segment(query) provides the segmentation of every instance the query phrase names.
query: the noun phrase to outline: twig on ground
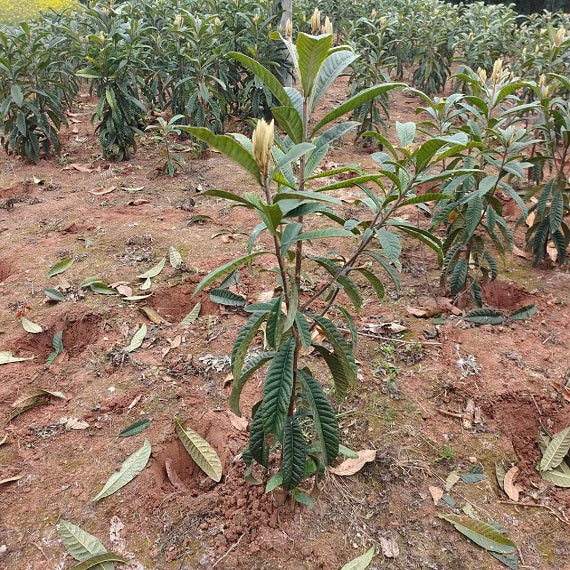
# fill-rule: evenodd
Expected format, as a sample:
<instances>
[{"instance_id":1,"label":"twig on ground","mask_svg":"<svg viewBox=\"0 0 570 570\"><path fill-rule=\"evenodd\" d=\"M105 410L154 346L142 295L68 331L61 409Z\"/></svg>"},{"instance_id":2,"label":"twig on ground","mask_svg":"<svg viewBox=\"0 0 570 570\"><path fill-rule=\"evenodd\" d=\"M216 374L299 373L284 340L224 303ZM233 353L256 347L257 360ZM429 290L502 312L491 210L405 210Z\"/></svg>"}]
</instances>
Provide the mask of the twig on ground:
<instances>
[{"instance_id":1,"label":"twig on ground","mask_svg":"<svg viewBox=\"0 0 570 570\"><path fill-rule=\"evenodd\" d=\"M392 337L383 336L362 331L357 330L357 334L359 335L377 340L384 340L404 344L416 344L436 346L441 346L443 343L431 341L419 341L421 340L411 341L405 340ZM346 333L351 332L347 329L342 327L338 327L339 330Z\"/></svg>"},{"instance_id":2,"label":"twig on ground","mask_svg":"<svg viewBox=\"0 0 570 570\"><path fill-rule=\"evenodd\" d=\"M234 550L239 544L242 539L245 535L245 533L242 533L236 542L219 558L216 561L211 568L215 568L218 564L220 562L228 556L232 550Z\"/></svg>"},{"instance_id":3,"label":"twig on ground","mask_svg":"<svg viewBox=\"0 0 570 570\"><path fill-rule=\"evenodd\" d=\"M566 520L556 513L556 512L553 508L546 505L542 505L537 503L522 503L511 501L499 500L498 503L510 505L520 507L527 507L542 508L547 510L555 517L561 522L566 525L570 526L570 521Z\"/></svg>"}]
</instances>

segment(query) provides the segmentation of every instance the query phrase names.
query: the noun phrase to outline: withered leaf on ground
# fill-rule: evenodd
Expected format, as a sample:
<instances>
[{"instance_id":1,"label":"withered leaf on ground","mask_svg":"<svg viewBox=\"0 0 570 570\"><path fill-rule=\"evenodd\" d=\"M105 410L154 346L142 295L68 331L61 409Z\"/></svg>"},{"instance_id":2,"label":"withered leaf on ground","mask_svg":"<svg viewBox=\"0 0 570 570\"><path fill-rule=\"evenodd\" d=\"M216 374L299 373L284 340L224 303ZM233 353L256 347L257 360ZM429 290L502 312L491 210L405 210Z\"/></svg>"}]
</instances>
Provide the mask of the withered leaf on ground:
<instances>
[{"instance_id":1,"label":"withered leaf on ground","mask_svg":"<svg viewBox=\"0 0 570 570\"><path fill-rule=\"evenodd\" d=\"M432 497L435 506L436 504L436 507L438 503L443 496L444 492L440 487L434 486L429 486L429 491Z\"/></svg>"},{"instance_id":2,"label":"withered leaf on ground","mask_svg":"<svg viewBox=\"0 0 570 570\"><path fill-rule=\"evenodd\" d=\"M520 492L524 490L520 485L513 484L519 472L519 468L513 465L506 473L504 479L504 490L508 497L515 502L519 501Z\"/></svg>"},{"instance_id":3,"label":"withered leaf on ground","mask_svg":"<svg viewBox=\"0 0 570 570\"><path fill-rule=\"evenodd\" d=\"M360 471L366 463L374 461L376 457L376 450L370 449L358 451L358 459L347 459L339 465L335 467L331 467L329 470L334 474L340 476L350 476Z\"/></svg>"}]
</instances>

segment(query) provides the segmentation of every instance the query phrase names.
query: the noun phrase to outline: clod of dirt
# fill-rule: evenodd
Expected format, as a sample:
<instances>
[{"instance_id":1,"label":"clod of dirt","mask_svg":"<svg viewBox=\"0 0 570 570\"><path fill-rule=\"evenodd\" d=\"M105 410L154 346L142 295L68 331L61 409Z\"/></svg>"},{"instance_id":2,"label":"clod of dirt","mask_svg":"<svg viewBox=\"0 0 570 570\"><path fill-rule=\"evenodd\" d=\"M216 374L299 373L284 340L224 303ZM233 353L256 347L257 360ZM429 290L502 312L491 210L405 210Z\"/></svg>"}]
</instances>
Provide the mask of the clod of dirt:
<instances>
[{"instance_id":1,"label":"clod of dirt","mask_svg":"<svg viewBox=\"0 0 570 570\"><path fill-rule=\"evenodd\" d=\"M14 349L30 352L40 357L46 357L53 351L52 340L55 333L59 330L63 330L63 342L64 348L69 356L74 357L82 353L86 348L97 340L99 325L101 319L99 315L90 313L92 314L77 316L66 315L62 320L54 323L41 333L34 335L24 335L15 341Z\"/></svg>"},{"instance_id":2,"label":"clod of dirt","mask_svg":"<svg viewBox=\"0 0 570 570\"><path fill-rule=\"evenodd\" d=\"M499 309L511 311L526 305L532 304L532 296L527 293L523 288L517 285L503 281L496 280L487 283L483 285L483 299L486 305Z\"/></svg>"},{"instance_id":3,"label":"clod of dirt","mask_svg":"<svg viewBox=\"0 0 570 570\"><path fill-rule=\"evenodd\" d=\"M7 260L0 260L0 282L2 282L6 280L12 273L12 264Z\"/></svg>"},{"instance_id":4,"label":"clod of dirt","mask_svg":"<svg viewBox=\"0 0 570 570\"><path fill-rule=\"evenodd\" d=\"M164 318L174 323L179 322L190 312L197 302L201 302L201 315L215 315L220 313L220 306L210 301L207 294L201 294L196 297L192 297L195 289L195 284L184 284L158 290L152 299L152 306L156 312Z\"/></svg>"}]
</instances>

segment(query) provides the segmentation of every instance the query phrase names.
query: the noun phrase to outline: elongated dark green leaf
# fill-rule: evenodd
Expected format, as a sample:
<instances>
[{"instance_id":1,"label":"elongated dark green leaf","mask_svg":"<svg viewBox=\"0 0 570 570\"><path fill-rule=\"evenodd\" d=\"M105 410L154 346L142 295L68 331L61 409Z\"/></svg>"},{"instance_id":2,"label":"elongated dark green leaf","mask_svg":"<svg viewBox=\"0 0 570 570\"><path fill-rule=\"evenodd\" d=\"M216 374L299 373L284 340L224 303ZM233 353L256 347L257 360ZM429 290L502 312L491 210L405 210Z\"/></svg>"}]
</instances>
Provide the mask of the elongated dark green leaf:
<instances>
[{"instance_id":1,"label":"elongated dark green leaf","mask_svg":"<svg viewBox=\"0 0 570 570\"><path fill-rule=\"evenodd\" d=\"M328 130L318 137L313 141L316 147L320 147L324 145L328 145L341 137L348 132L353 129L361 123L354 121L347 121L332 127Z\"/></svg>"},{"instance_id":2,"label":"elongated dark green leaf","mask_svg":"<svg viewBox=\"0 0 570 570\"><path fill-rule=\"evenodd\" d=\"M270 347L275 349L278 345L278 341L281 335L281 327L282 325L281 320L282 310L281 306L282 302L282 296L280 296L272 303L272 308L268 315L266 329L266 334L267 342Z\"/></svg>"},{"instance_id":3,"label":"elongated dark green leaf","mask_svg":"<svg viewBox=\"0 0 570 570\"><path fill-rule=\"evenodd\" d=\"M396 130L399 140L401 146L406 147L412 144L414 140L416 132L416 124L413 122L409 122L403 123L396 121L395 126Z\"/></svg>"},{"instance_id":4,"label":"elongated dark green leaf","mask_svg":"<svg viewBox=\"0 0 570 570\"><path fill-rule=\"evenodd\" d=\"M566 461L562 461L557 467L546 471L541 471L541 477L553 483L557 486L565 488L570 488L570 467Z\"/></svg>"},{"instance_id":5,"label":"elongated dark green leaf","mask_svg":"<svg viewBox=\"0 0 570 570\"><path fill-rule=\"evenodd\" d=\"M235 380L240 378L242 373L242 369L248 349L261 324L267 317L267 311L262 312L256 312L252 314L238 335L234 344L231 356L232 375Z\"/></svg>"},{"instance_id":6,"label":"elongated dark green leaf","mask_svg":"<svg viewBox=\"0 0 570 570\"><path fill-rule=\"evenodd\" d=\"M44 292L46 296L49 300L60 302L65 300L65 298L60 292L55 289L51 288L47 288Z\"/></svg>"},{"instance_id":7,"label":"elongated dark green leaf","mask_svg":"<svg viewBox=\"0 0 570 570\"><path fill-rule=\"evenodd\" d=\"M453 269L451 274L450 281L450 286L452 294L456 295L462 291L465 286L466 281L468 272L468 260L463 258L458 260Z\"/></svg>"},{"instance_id":8,"label":"elongated dark green leaf","mask_svg":"<svg viewBox=\"0 0 570 570\"><path fill-rule=\"evenodd\" d=\"M345 49L331 53L326 58L319 71L313 90L311 101L310 110L313 111L320 100L325 94L329 88L342 72L345 69L357 58L356 54L351 50Z\"/></svg>"},{"instance_id":9,"label":"elongated dark green leaf","mask_svg":"<svg viewBox=\"0 0 570 570\"><path fill-rule=\"evenodd\" d=\"M275 166L275 170L279 170L293 162L297 160L302 156L305 155L314 148L313 143L299 143L293 147L278 160Z\"/></svg>"},{"instance_id":10,"label":"elongated dark green leaf","mask_svg":"<svg viewBox=\"0 0 570 570\"><path fill-rule=\"evenodd\" d=\"M227 289L218 288L211 290L210 295L210 300L215 303L227 306L243 306L248 302L245 298Z\"/></svg>"},{"instance_id":11,"label":"elongated dark green leaf","mask_svg":"<svg viewBox=\"0 0 570 570\"><path fill-rule=\"evenodd\" d=\"M294 242L304 240L321 239L325 238L342 237L348 237L353 238L355 237L353 233L349 231L339 228L325 228L323 229L310 231L298 234L292 241Z\"/></svg>"},{"instance_id":12,"label":"elongated dark green leaf","mask_svg":"<svg viewBox=\"0 0 570 570\"><path fill-rule=\"evenodd\" d=\"M354 352L355 347L356 348L358 336L358 332L353 318L351 314L344 307L340 305L336 305L336 307L343 315L344 319L347 323L351 336L351 341L349 345Z\"/></svg>"},{"instance_id":13,"label":"elongated dark green leaf","mask_svg":"<svg viewBox=\"0 0 570 570\"><path fill-rule=\"evenodd\" d=\"M180 126L179 128L190 134L196 138L206 143L243 168L252 175L259 184L262 182L259 168L252 154L231 136L225 135L215 135L209 129L201 127Z\"/></svg>"},{"instance_id":14,"label":"elongated dark green leaf","mask_svg":"<svg viewBox=\"0 0 570 570\"><path fill-rule=\"evenodd\" d=\"M452 199L451 195L439 193L425 193L408 199L404 201L400 204L401 207L409 205L419 204L433 201L437 202L441 200L447 200Z\"/></svg>"},{"instance_id":15,"label":"elongated dark green leaf","mask_svg":"<svg viewBox=\"0 0 570 570\"><path fill-rule=\"evenodd\" d=\"M151 421L150 419L141 419L136 421L127 427L119 433L119 437L127 437L135 435L140 433L146 429L150 425Z\"/></svg>"},{"instance_id":16,"label":"elongated dark green leaf","mask_svg":"<svg viewBox=\"0 0 570 570\"><path fill-rule=\"evenodd\" d=\"M514 320L525 320L530 318L535 315L538 311L536 305L529 305L520 308L515 311L510 315L509 314L509 319Z\"/></svg>"},{"instance_id":17,"label":"elongated dark green leaf","mask_svg":"<svg viewBox=\"0 0 570 570\"><path fill-rule=\"evenodd\" d=\"M304 314L298 311L295 316L295 321L297 329L299 333L301 344L304 349L308 349L311 345L312 341L310 326Z\"/></svg>"},{"instance_id":18,"label":"elongated dark green leaf","mask_svg":"<svg viewBox=\"0 0 570 570\"><path fill-rule=\"evenodd\" d=\"M399 257L401 253L402 247L398 234L384 229L376 229L376 235L382 248L383 253L388 260L397 267L400 267Z\"/></svg>"},{"instance_id":19,"label":"elongated dark green leaf","mask_svg":"<svg viewBox=\"0 0 570 570\"><path fill-rule=\"evenodd\" d=\"M285 420L283 439L282 471L283 473L283 488L287 491L291 490L297 487L302 480L305 472L306 448L306 444L302 430L297 418L292 418L287 416Z\"/></svg>"},{"instance_id":20,"label":"elongated dark green leaf","mask_svg":"<svg viewBox=\"0 0 570 570\"><path fill-rule=\"evenodd\" d=\"M564 203L562 191L557 188L553 191L552 195L550 211L550 229L551 233L556 232L560 227L563 218L564 208Z\"/></svg>"},{"instance_id":21,"label":"elongated dark green leaf","mask_svg":"<svg viewBox=\"0 0 570 570\"><path fill-rule=\"evenodd\" d=\"M74 262L74 258L65 258L52 266L49 270L47 275L49 279L50 278L55 276L68 270L72 266Z\"/></svg>"},{"instance_id":22,"label":"elongated dark green leaf","mask_svg":"<svg viewBox=\"0 0 570 570\"><path fill-rule=\"evenodd\" d=\"M274 357L268 370L263 391L263 421L264 431L266 435L270 433L281 434L289 406L293 385L294 372L293 367L294 363L295 343L295 339L291 337L283 343Z\"/></svg>"},{"instance_id":23,"label":"elongated dark green leaf","mask_svg":"<svg viewBox=\"0 0 570 570\"><path fill-rule=\"evenodd\" d=\"M89 288L94 292L98 294L109 295L117 295L118 293L116 290L111 288L106 284L100 281L94 281L89 284Z\"/></svg>"},{"instance_id":24,"label":"elongated dark green leaf","mask_svg":"<svg viewBox=\"0 0 570 570\"><path fill-rule=\"evenodd\" d=\"M398 275L395 271L389 264L377 251L371 250L367 250L363 253L370 256L378 262L388 274L392 280L398 291L400 287L400 283Z\"/></svg>"},{"instance_id":25,"label":"elongated dark green leaf","mask_svg":"<svg viewBox=\"0 0 570 570\"><path fill-rule=\"evenodd\" d=\"M313 88L319 72L327 56L332 45L332 35L311 36L301 32L297 37L296 45L298 56L298 62L302 88L305 97L310 98L312 94Z\"/></svg>"},{"instance_id":26,"label":"elongated dark green leaf","mask_svg":"<svg viewBox=\"0 0 570 570\"><path fill-rule=\"evenodd\" d=\"M254 355L246 360L242 369L241 370L241 376L233 381L232 386L232 391L229 400L229 405L232 412L241 417L241 413L239 404L241 393L246 382L256 371L268 362L275 356L276 352L265 352Z\"/></svg>"},{"instance_id":27,"label":"elongated dark green leaf","mask_svg":"<svg viewBox=\"0 0 570 570\"><path fill-rule=\"evenodd\" d=\"M267 468L269 465L269 446L266 439L263 424L263 415L262 406L263 402L260 402L253 407L252 416L252 420L250 428L249 447L249 451L254 459L263 466Z\"/></svg>"},{"instance_id":28,"label":"elongated dark green leaf","mask_svg":"<svg viewBox=\"0 0 570 570\"><path fill-rule=\"evenodd\" d=\"M303 139L303 129L302 120L295 108L290 106L271 107L271 111L275 119L279 125L289 136L294 143L297 144L301 143Z\"/></svg>"},{"instance_id":29,"label":"elongated dark green leaf","mask_svg":"<svg viewBox=\"0 0 570 570\"><path fill-rule=\"evenodd\" d=\"M211 272L203 278L194 291L193 296L197 295L202 290L217 279L218 279L237 268L249 262L260 255L267 253L268 252L263 251L261 252L255 252L229 262L219 267Z\"/></svg>"},{"instance_id":30,"label":"elongated dark green leaf","mask_svg":"<svg viewBox=\"0 0 570 570\"><path fill-rule=\"evenodd\" d=\"M257 61L246 55L236 52L229 52L228 57L235 59L261 79L262 81L283 106L294 106L290 97L277 78Z\"/></svg>"},{"instance_id":31,"label":"elongated dark green leaf","mask_svg":"<svg viewBox=\"0 0 570 570\"><path fill-rule=\"evenodd\" d=\"M317 437L321 443L322 453L322 462L328 466L338 456L339 450L339 429L337 420L334 411L325 395L321 386L312 376L307 368L298 371L301 382L304 388L303 393L309 404L313 416Z\"/></svg>"},{"instance_id":32,"label":"elongated dark green leaf","mask_svg":"<svg viewBox=\"0 0 570 570\"><path fill-rule=\"evenodd\" d=\"M312 132L312 138L318 133L321 128L338 118L348 113L357 107L359 107L368 101L393 89L406 87L406 85L402 83L385 83L385 84L374 86L359 92L359 93L349 99L343 104L337 107L332 111L323 117L314 128Z\"/></svg>"},{"instance_id":33,"label":"elongated dark green leaf","mask_svg":"<svg viewBox=\"0 0 570 570\"><path fill-rule=\"evenodd\" d=\"M472 323L481 325L488 324L502 324L505 318L504 314L500 311L496 309L490 308L479 308L471 310L465 317L465 320Z\"/></svg>"},{"instance_id":34,"label":"elongated dark green leaf","mask_svg":"<svg viewBox=\"0 0 570 570\"><path fill-rule=\"evenodd\" d=\"M102 489L91 501L96 502L116 492L135 478L146 466L150 457L151 450L151 446L148 440L145 440L143 446L131 455L124 461L119 470L113 473Z\"/></svg>"},{"instance_id":35,"label":"elongated dark green leaf","mask_svg":"<svg viewBox=\"0 0 570 570\"><path fill-rule=\"evenodd\" d=\"M116 554L110 553L106 553L104 554L98 555L84 561L77 565L72 567L70 570L87 570L94 569L106 563L118 562L123 564L127 564L130 562L125 558Z\"/></svg>"},{"instance_id":36,"label":"elongated dark green leaf","mask_svg":"<svg viewBox=\"0 0 570 570\"><path fill-rule=\"evenodd\" d=\"M175 430L183 445L189 454L195 462L210 478L216 482L220 482L223 472L222 465L219 456L213 447L195 431L188 427L184 428L179 420L175 419Z\"/></svg>"},{"instance_id":37,"label":"elongated dark green leaf","mask_svg":"<svg viewBox=\"0 0 570 570\"><path fill-rule=\"evenodd\" d=\"M511 554L516 552L516 545L509 539L503 535L493 526L485 522L470 518L466 516L450 515L438 515L438 517L444 519L450 523L460 532L480 546L489 551L505 554Z\"/></svg>"},{"instance_id":38,"label":"elongated dark green leaf","mask_svg":"<svg viewBox=\"0 0 570 570\"><path fill-rule=\"evenodd\" d=\"M547 471L558 467L562 462L570 449L570 426L569 426L553 436L544 453L539 468L541 472Z\"/></svg>"}]
</instances>

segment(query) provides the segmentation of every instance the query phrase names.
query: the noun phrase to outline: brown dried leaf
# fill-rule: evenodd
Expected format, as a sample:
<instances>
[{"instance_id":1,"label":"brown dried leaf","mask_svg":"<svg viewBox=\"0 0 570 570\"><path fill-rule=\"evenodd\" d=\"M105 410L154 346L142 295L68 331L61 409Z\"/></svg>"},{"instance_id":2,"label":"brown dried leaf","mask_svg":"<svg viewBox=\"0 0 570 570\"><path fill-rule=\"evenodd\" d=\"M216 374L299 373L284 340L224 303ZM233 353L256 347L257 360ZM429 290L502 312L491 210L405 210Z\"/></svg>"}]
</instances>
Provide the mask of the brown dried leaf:
<instances>
[{"instance_id":1,"label":"brown dried leaf","mask_svg":"<svg viewBox=\"0 0 570 570\"><path fill-rule=\"evenodd\" d=\"M383 555L388 558L394 558L398 556L400 552L399 547L395 538L391 537L390 538L380 537L380 545Z\"/></svg>"},{"instance_id":2,"label":"brown dried leaf","mask_svg":"<svg viewBox=\"0 0 570 570\"><path fill-rule=\"evenodd\" d=\"M165 468L167 476L169 480L175 489L182 491L187 491L187 487L176 472L173 466L172 460L169 458L165 458Z\"/></svg>"},{"instance_id":3,"label":"brown dried leaf","mask_svg":"<svg viewBox=\"0 0 570 570\"><path fill-rule=\"evenodd\" d=\"M258 303L266 303L271 301L273 297L274 293L274 290L267 290L269 291L264 291L258 295L255 302Z\"/></svg>"},{"instance_id":4,"label":"brown dried leaf","mask_svg":"<svg viewBox=\"0 0 570 570\"><path fill-rule=\"evenodd\" d=\"M116 289L121 295L129 297L133 295L133 291L132 288L127 285L122 284L118 286L117 285Z\"/></svg>"},{"instance_id":5,"label":"brown dried leaf","mask_svg":"<svg viewBox=\"0 0 570 570\"><path fill-rule=\"evenodd\" d=\"M182 341L182 337L181 335L177 335L172 339L170 340L169 338L170 348L173 349L177 348L181 345Z\"/></svg>"},{"instance_id":6,"label":"brown dried leaf","mask_svg":"<svg viewBox=\"0 0 570 570\"><path fill-rule=\"evenodd\" d=\"M523 250L514 245L513 248L513 253L518 256L526 259L530 259L533 257L530 253Z\"/></svg>"},{"instance_id":7,"label":"brown dried leaf","mask_svg":"<svg viewBox=\"0 0 570 570\"><path fill-rule=\"evenodd\" d=\"M436 507L438 503L443 496L444 492L440 487L433 486L429 486L429 491L432 497L435 506L436 504Z\"/></svg>"},{"instance_id":8,"label":"brown dried leaf","mask_svg":"<svg viewBox=\"0 0 570 570\"><path fill-rule=\"evenodd\" d=\"M410 306L406 306L405 308L408 313L412 315L420 318L427 317L428 315L428 311L424 309L412 307Z\"/></svg>"},{"instance_id":9,"label":"brown dried leaf","mask_svg":"<svg viewBox=\"0 0 570 570\"><path fill-rule=\"evenodd\" d=\"M19 480L24 476L21 475L16 475L18 476L14 476L6 478L2 480L0 480L0 485L6 484L8 483L15 482Z\"/></svg>"},{"instance_id":10,"label":"brown dried leaf","mask_svg":"<svg viewBox=\"0 0 570 570\"><path fill-rule=\"evenodd\" d=\"M98 190L94 190L88 192L91 194L97 196L108 194L114 191L118 187L114 186L109 186L111 187L103 188Z\"/></svg>"},{"instance_id":11,"label":"brown dried leaf","mask_svg":"<svg viewBox=\"0 0 570 570\"><path fill-rule=\"evenodd\" d=\"M155 310L149 307L143 307L140 309L150 321L155 324L159 324L171 325L171 323L158 314Z\"/></svg>"},{"instance_id":12,"label":"brown dried leaf","mask_svg":"<svg viewBox=\"0 0 570 570\"><path fill-rule=\"evenodd\" d=\"M73 163L63 167L62 170L74 170L85 173L91 173L95 171L95 168L88 164Z\"/></svg>"},{"instance_id":13,"label":"brown dried leaf","mask_svg":"<svg viewBox=\"0 0 570 570\"><path fill-rule=\"evenodd\" d=\"M248 420L246 418L238 416L229 410L226 410L226 413L233 427L239 431L245 431L249 424Z\"/></svg>"},{"instance_id":14,"label":"brown dried leaf","mask_svg":"<svg viewBox=\"0 0 570 570\"><path fill-rule=\"evenodd\" d=\"M360 471L366 463L374 461L376 457L376 450L370 449L358 451L358 459L347 459L338 466L329 468L331 473L340 476L350 476Z\"/></svg>"},{"instance_id":15,"label":"brown dried leaf","mask_svg":"<svg viewBox=\"0 0 570 570\"><path fill-rule=\"evenodd\" d=\"M519 485L515 485L514 482L519 472L519 467L514 466L509 469L505 475L504 482L504 490L508 497L515 502L519 502L519 495L524 489Z\"/></svg>"}]
</instances>

